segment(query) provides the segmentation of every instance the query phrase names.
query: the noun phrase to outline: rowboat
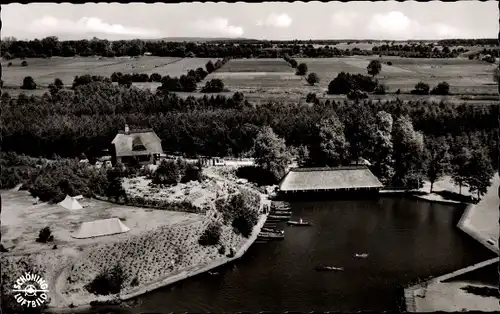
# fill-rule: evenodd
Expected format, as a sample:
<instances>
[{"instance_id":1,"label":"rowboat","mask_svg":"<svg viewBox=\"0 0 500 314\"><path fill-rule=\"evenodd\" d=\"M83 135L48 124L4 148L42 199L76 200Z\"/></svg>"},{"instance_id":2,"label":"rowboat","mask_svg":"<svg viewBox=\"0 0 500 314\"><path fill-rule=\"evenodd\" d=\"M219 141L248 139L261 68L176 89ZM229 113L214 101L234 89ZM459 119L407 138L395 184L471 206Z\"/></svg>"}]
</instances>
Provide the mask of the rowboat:
<instances>
[{"instance_id":1,"label":"rowboat","mask_svg":"<svg viewBox=\"0 0 500 314\"><path fill-rule=\"evenodd\" d=\"M276 220L287 220L291 217L289 216L280 216L270 215L269 214L268 219L273 220L273 219Z\"/></svg>"},{"instance_id":2,"label":"rowboat","mask_svg":"<svg viewBox=\"0 0 500 314\"><path fill-rule=\"evenodd\" d=\"M275 240L279 240L284 239L284 234L273 233L265 232L267 233L262 233L258 235L258 238L264 239Z\"/></svg>"},{"instance_id":3,"label":"rowboat","mask_svg":"<svg viewBox=\"0 0 500 314\"><path fill-rule=\"evenodd\" d=\"M368 254L367 253L357 254L356 252L355 257L358 258L367 258L368 256Z\"/></svg>"},{"instance_id":4,"label":"rowboat","mask_svg":"<svg viewBox=\"0 0 500 314\"><path fill-rule=\"evenodd\" d=\"M288 221L287 223L288 225L299 226L308 226L312 225L308 222L304 221L301 219L298 221Z\"/></svg>"},{"instance_id":5,"label":"rowboat","mask_svg":"<svg viewBox=\"0 0 500 314\"><path fill-rule=\"evenodd\" d=\"M284 230L280 229L270 228L263 227L265 228L262 228L262 231L265 232L280 233L284 233Z\"/></svg>"},{"instance_id":6,"label":"rowboat","mask_svg":"<svg viewBox=\"0 0 500 314\"><path fill-rule=\"evenodd\" d=\"M345 268L341 267L325 266L319 266L314 269L317 271L343 271L344 269Z\"/></svg>"}]
</instances>

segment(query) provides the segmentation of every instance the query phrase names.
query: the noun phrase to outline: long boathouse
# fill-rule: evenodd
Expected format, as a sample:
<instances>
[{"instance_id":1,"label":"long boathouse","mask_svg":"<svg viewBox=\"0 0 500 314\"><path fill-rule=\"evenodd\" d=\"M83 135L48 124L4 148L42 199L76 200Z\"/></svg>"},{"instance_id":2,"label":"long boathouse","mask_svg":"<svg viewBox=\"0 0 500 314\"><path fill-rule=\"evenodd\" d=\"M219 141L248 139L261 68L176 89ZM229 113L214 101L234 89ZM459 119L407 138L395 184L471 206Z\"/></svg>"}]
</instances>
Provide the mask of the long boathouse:
<instances>
[{"instance_id":1,"label":"long boathouse","mask_svg":"<svg viewBox=\"0 0 500 314\"><path fill-rule=\"evenodd\" d=\"M295 196L303 196L307 194L322 194L326 196L334 196L358 194L361 196L369 196L378 195L379 190L384 186L373 173L365 166L343 166L341 167L303 168L292 168L284 178L281 183L279 189L281 194L286 197Z\"/></svg>"}]
</instances>

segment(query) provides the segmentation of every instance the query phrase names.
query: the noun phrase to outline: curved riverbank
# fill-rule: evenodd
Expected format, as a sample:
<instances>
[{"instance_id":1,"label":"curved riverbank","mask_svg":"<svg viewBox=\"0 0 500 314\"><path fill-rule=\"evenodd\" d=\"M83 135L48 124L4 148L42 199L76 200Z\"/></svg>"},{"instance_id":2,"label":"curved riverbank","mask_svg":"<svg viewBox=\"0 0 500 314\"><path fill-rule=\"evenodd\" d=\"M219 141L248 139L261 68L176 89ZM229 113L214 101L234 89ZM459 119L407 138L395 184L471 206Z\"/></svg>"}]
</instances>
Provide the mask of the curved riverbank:
<instances>
[{"instance_id":1,"label":"curved riverbank","mask_svg":"<svg viewBox=\"0 0 500 314\"><path fill-rule=\"evenodd\" d=\"M238 259L241 258L248 249L255 241L263 226L267 218L267 215L261 215L258 223L254 228L250 237L236 253L232 258L226 257L200 265L197 265L180 271L174 275L169 275L168 277L160 279L156 282L147 284L119 296L120 300L128 300L149 292L153 290L173 284L177 282L214 269Z\"/></svg>"}]
</instances>

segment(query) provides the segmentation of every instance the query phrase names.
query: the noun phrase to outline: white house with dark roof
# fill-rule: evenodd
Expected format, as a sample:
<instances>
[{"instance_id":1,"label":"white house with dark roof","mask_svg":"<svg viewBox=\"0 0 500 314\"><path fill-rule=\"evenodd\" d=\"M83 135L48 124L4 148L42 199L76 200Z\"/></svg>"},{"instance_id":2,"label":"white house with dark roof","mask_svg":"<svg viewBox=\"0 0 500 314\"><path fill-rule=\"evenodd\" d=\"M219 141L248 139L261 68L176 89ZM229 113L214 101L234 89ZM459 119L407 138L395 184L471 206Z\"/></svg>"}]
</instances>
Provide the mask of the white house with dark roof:
<instances>
[{"instance_id":1,"label":"white house with dark roof","mask_svg":"<svg viewBox=\"0 0 500 314\"><path fill-rule=\"evenodd\" d=\"M159 158L160 154L163 154L161 140L152 129L130 130L127 124L124 130L120 130L111 143L114 147L113 160L115 164L120 163L128 164L136 161L141 164L153 162Z\"/></svg>"}]
</instances>

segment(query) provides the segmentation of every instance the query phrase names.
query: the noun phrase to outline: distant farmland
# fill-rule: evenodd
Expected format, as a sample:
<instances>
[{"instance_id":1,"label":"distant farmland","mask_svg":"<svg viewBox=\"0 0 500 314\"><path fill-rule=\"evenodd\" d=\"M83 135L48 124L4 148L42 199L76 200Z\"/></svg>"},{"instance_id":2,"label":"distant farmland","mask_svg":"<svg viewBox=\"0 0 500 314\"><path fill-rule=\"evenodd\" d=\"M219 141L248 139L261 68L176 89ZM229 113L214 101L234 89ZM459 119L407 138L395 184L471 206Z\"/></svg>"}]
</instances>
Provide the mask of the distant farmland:
<instances>
[{"instance_id":1,"label":"distant farmland","mask_svg":"<svg viewBox=\"0 0 500 314\"><path fill-rule=\"evenodd\" d=\"M345 99L345 95L326 95L328 85L341 71L353 74L366 74L366 68L370 60L379 59L377 55L333 58L296 58L298 63L306 63L309 71L319 74L320 82L314 86L310 86L303 77L295 75L295 70L282 59L232 59L198 85L198 90L211 78L221 78L229 92L223 94L228 95L238 91L243 92L247 99L259 103L271 101L294 102L304 102L307 94L313 92L320 98ZM382 71L376 78L388 87L388 95L370 95L371 99L391 99L398 98L408 100L424 98L438 100L444 99L461 102L466 100L470 102L493 101L497 92L497 87L492 78L492 72L496 65L479 61L460 58L450 59L437 59L381 57ZM66 85L71 85L75 75L85 74L100 75L108 77L114 72L131 73L158 73L164 76L168 75L172 77L184 75L189 70L204 67L209 60L215 61L218 59L202 58L183 58L142 57L138 59L126 58L107 59L78 57L74 58L28 59L28 67L20 67L21 60L12 60L13 66L7 68L7 62L2 62L3 70L4 90L13 96L22 92L19 88L25 76L32 76L40 88L33 91L23 91L29 94L40 95L47 91L46 87L57 77L61 78ZM420 96L408 94L419 81L427 83L431 88L443 81L450 83L450 92L454 95L441 97ZM138 88L151 88L154 92L160 83L133 83ZM187 97L190 93L181 93L181 97ZM394 94L399 88L401 95ZM197 91L193 96L203 95ZM392 65L386 65L390 61Z\"/></svg>"},{"instance_id":2,"label":"distant farmland","mask_svg":"<svg viewBox=\"0 0 500 314\"><path fill-rule=\"evenodd\" d=\"M3 73L2 78L6 87L19 87L22 83L24 76L32 76L39 87L45 87L54 82L54 78L60 78L65 85L71 85L76 75L80 76L86 74L110 77L114 72L131 73L159 73L162 75L178 76L186 74L188 70L200 67L205 68L205 64L210 60L214 61L217 59L199 58L186 58L154 57L142 57L138 59L128 58L106 58L84 57L64 58L54 57L49 59L35 58L25 60L29 63L27 67L22 67L19 59L12 60L12 66L8 67L8 62L2 60L2 67Z\"/></svg>"}]
</instances>

